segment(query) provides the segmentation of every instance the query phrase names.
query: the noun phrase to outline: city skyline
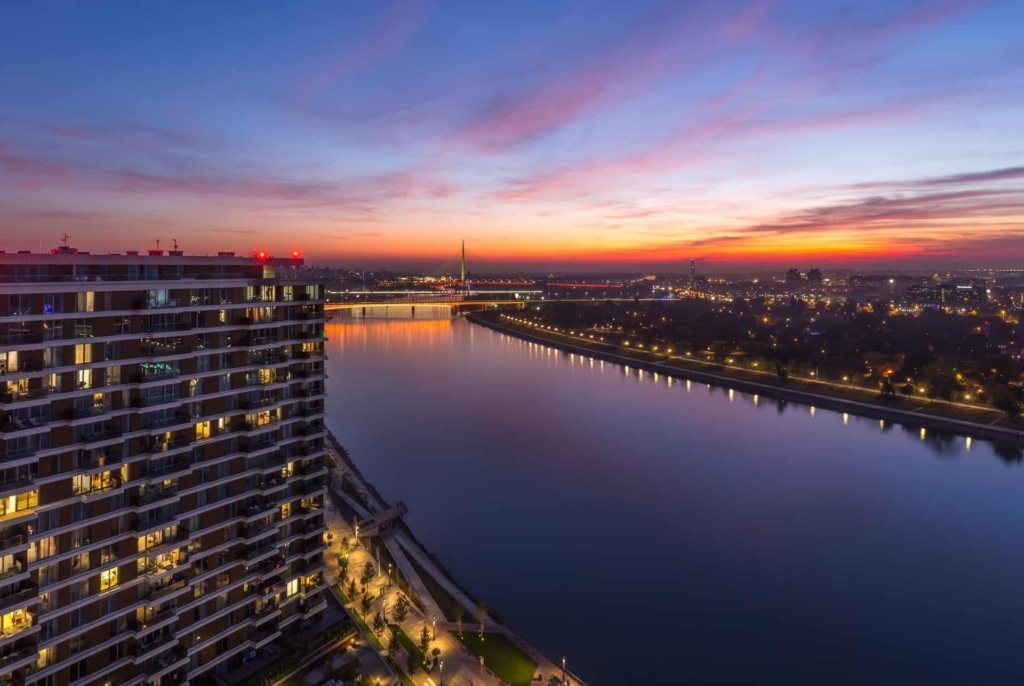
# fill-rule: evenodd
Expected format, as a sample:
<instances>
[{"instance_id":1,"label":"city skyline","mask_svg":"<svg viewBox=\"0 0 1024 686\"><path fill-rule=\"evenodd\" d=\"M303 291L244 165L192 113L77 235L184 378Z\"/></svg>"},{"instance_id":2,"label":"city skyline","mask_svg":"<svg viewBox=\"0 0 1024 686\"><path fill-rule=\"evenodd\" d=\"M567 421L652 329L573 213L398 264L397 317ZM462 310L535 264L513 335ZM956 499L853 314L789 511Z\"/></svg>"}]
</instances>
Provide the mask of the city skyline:
<instances>
[{"instance_id":1,"label":"city skyline","mask_svg":"<svg viewBox=\"0 0 1024 686\"><path fill-rule=\"evenodd\" d=\"M249 7L174 5L83 7L61 2L4 8L3 23L18 28L0 49L6 63L20 66L0 75L6 97L0 117L0 250L48 250L66 230L81 248L105 252L170 246L173 238L190 254L263 249L282 256L297 248L313 264L426 269L458 262L458 242L465 237L470 270L685 270L692 257L704 272L797 267L1017 266L1024 257L1024 166L1020 149L1024 71L1015 57L1024 8L1012 2L875 2L846 7L796 2L602 4L600 14L585 3L525 4L502 8L403 0L384 7L361 3Z\"/></svg>"}]
</instances>

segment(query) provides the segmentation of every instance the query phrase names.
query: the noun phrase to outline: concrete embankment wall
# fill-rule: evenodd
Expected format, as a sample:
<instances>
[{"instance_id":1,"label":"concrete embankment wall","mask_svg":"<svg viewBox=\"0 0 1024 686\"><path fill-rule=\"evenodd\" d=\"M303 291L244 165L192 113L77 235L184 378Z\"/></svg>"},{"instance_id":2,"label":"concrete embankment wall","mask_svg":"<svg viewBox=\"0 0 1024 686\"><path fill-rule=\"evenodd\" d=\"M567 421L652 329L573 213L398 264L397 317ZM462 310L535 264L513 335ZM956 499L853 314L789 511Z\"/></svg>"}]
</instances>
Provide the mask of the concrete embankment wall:
<instances>
[{"instance_id":1,"label":"concrete embankment wall","mask_svg":"<svg viewBox=\"0 0 1024 686\"><path fill-rule=\"evenodd\" d=\"M675 378L688 379L745 392L854 415L897 422L911 427L953 432L977 438L1021 445L1022 435L1020 431L950 418L939 417L896 408L892 408L767 384L706 372L639 360L609 352L587 348L570 343L551 339L504 326L478 315L469 314L466 318L475 323L511 336L540 343L550 347Z\"/></svg>"}]
</instances>

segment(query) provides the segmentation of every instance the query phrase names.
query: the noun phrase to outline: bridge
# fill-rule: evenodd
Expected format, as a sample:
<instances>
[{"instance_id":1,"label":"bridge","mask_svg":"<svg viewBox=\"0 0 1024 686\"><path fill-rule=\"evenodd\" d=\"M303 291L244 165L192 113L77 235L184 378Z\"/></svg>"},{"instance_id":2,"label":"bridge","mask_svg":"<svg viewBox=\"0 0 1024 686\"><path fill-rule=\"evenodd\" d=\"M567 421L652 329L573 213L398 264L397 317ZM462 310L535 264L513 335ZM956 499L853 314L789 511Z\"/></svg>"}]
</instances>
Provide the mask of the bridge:
<instances>
[{"instance_id":1,"label":"bridge","mask_svg":"<svg viewBox=\"0 0 1024 686\"><path fill-rule=\"evenodd\" d=\"M325 305L325 310L358 309L368 307L430 305L455 307L462 306L524 305L531 300L541 300L542 291L534 290L434 291L356 291L328 292L329 298L342 298L341 302L330 302Z\"/></svg>"}]
</instances>

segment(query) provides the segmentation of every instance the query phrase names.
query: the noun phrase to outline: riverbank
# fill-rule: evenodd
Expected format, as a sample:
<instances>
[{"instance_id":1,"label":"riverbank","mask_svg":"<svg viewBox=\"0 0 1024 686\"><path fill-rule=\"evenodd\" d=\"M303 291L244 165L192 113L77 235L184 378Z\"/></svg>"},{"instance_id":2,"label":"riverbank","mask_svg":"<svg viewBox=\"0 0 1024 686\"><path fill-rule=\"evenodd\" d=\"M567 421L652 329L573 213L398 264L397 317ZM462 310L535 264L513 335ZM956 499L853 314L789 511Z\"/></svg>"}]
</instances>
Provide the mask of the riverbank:
<instances>
[{"instance_id":1,"label":"riverbank","mask_svg":"<svg viewBox=\"0 0 1024 686\"><path fill-rule=\"evenodd\" d=\"M702 363L678 357L637 351L627 351L610 344L586 340L566 334L541 330L512 322L509 315L493 311L468 314L466 318L471 322L514 337L539 343L561 350L674 378L686 379L820 408L886 421L891 421L921 429L950 432L1020 447L1024 444L1021 427L999 426L1005 421L1002 414L985 408L970 408L897 397L890 400L875 400L864 389L847 388L834 389L826 384L816 384L808 391L809 382L792 379L784 386L770 375L730 369L715 364L713 371L697 368ZM849 397L855 393L866 397Z\"/></svg>"},{"instance_id":2,"label":"riverbank","mask_svg":"<svg viewBox=\"0 0 1024 686\"><path fill-rule=\"evenodd\" d=\"M547 657L534 645L507 625L500 615L469 594L413 534L409 526L401 519L390 532L367 539L367 546L348 550L354 570L362 569L364 563L388 565L389 575L394 563L396 588L392 589L390 582L370 595L383 601L381 609L386 619L388 606L395 608L395 592L402 590L413 606L403 628L409 637L419 636L429 617L431 633L444 654L446 682L452 669L474 683L521 686L540 679L545 684L559 682L563 673L570 678L564 683L582 686L582 681ZM332 479L331 497L340 518L332 518L331 531L346 540L355 534L348 523L388 509L389 505L360 471L348 451L328 432L329 453L334 461L337 480ZM468 635L483 631L493 639L487 645L488 662L478 661L483 654L461 635L463 628ZM430 679L411 668L408 675L400 674L403 683L409 681L418 686L430 686ZM358 615L354 601L345 606L355 619ZM330 559L327 565L332 575L338 575L337 565ZM376 560L369 552L372 548L377 552ZM382 652L380 642L374 645ZM363 620L369 623L365 612Z\"/></svg>"}]
</instances>

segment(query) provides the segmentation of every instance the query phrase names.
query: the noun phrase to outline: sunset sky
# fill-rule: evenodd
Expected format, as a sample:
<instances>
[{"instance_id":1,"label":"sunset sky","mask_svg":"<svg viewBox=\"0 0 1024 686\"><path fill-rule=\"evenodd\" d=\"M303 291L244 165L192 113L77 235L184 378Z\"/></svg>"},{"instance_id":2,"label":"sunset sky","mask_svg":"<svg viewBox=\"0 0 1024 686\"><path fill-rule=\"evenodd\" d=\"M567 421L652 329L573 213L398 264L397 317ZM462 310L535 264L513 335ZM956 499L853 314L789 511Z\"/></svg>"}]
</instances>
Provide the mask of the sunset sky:
<instances>
[{"instance_id":1,"label":"sunset sky","mask_svg":"<svg viewBox=\"0 0 1024 686\"><path fill-rule=\"evenodd\" d=\"M678 271L692 256L710 272L752 267L1024 265L1024 2L953 0L643 2L434 0L210 3L157 0L133 3L35 0L0 4L0 249L50 249L66 230L77 247L99 252L170 246L173 238L189 253L302 250L308 262L352 267L445 269L454 266L462 238L476 271L632 269Z\"/></svg>"}]
</instances>

